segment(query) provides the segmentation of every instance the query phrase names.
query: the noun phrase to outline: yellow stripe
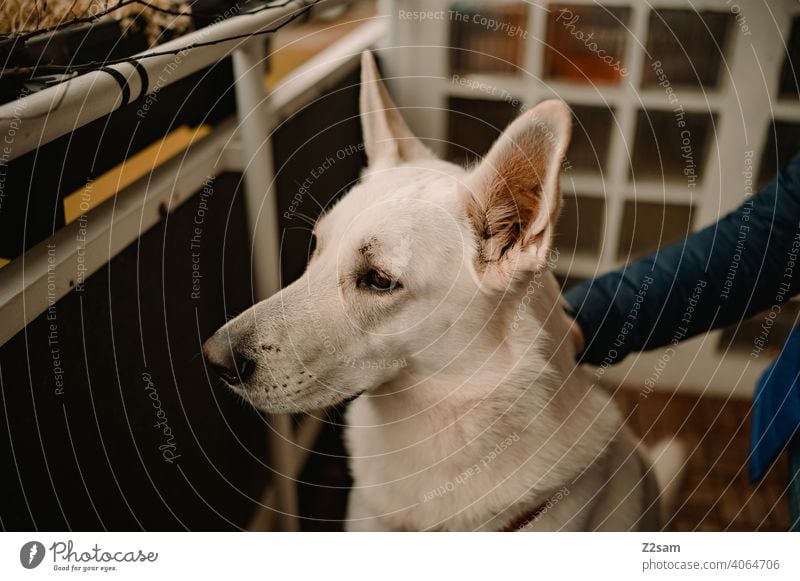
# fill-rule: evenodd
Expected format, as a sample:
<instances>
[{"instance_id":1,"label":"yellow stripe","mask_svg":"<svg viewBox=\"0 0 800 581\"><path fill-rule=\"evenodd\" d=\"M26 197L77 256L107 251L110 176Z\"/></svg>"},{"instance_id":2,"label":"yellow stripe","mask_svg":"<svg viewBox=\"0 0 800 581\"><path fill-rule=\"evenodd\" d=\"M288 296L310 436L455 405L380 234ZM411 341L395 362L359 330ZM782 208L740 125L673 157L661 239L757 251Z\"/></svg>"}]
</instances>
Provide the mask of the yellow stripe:
<instances>
[{"instance_id":1,"label":"yellow stripe","mask_svg":"<svg viewBox=\"0 0 800 581\"><path fill-rule=\"evenodd\" d=\"M142 177L148 174L154 169L185 150L194 142L202 138L210 132L210 126L201 125L194 129L187 126L182 126L173 131L160 140L155 142L110 170L64 198L65 223L68 224Z\"/></svg>"},{"instance_id":2,"label":"yellow stripe","mask_svg":"<svg viewBox=\"0 0 800 581\"><path fill-rule=\"evenodd\" d=\"M11 260L4 258L0 257L0 268L4 267L5 266L11 262Z\"/></svg>"}]
</instances>

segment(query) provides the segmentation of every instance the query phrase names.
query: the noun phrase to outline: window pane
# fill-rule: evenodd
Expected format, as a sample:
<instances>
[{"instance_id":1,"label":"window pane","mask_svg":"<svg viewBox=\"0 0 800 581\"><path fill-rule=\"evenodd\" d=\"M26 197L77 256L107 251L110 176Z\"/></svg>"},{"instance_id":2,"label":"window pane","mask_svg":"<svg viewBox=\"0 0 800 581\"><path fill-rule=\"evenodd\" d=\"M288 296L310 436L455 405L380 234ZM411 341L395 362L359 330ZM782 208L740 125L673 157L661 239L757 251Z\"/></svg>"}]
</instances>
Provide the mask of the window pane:
<instances>
[{"instance_id":1,"label":"window pane","mask_svg":"<svg viewBox=\"0 0 800 581\"><path fill-rule=\"evenodd\" d=\"M773 357L777 355L794 326L800 311L800 305L793 301L788 301L781 305L781 311L776 315L768 309L741 323L732 325L724 329L719 342L719 349L723 351L732 350L740 352L748 352L767 357ZM769 332L765 333L765 325L769 325Z\"/></svg>"},{"instance_id":2,"label":"window pane","mask_svg":"<svg viewBox=\"0 0 800 581\"><path fill-rule=\"evenodd\" d=\"M783 98L796 99L800 98L800 18L795 18L793 21L786 54L784 56L784 61L780 79L780 87L779 96Z\"/></svg>"},{"instance_id":3,"label":"window pane","mask_svg":"<svg viewBox=\"0 0 800 581\"><path fill-rule=\"evenodd\" d=\"M518 108L510 102L488 100L450 97L448 101L448 159L457 163L470 163L487 153L490 147L506 127L519 113Z\"/></svg>"},{"instance_id":4,"label":"window pane","mask_svg":"<svg viewBox=\"0 0 800 581\"><path fill-rule=\"evenodd\" d=\"M650 58L645 58L642 84L646 87L660 83L654 64L659 62L668 82L673 85L703 86L710 89L717 85L728 34L734 17L731 12L700 12L666 9L653 11L650 16L647 50Z\"/></svg>"},{"instance_id":5,"label":"window pane","mask_svg":"<svg viewBox=\"0 0 800 581\"><path fill-rule=\"evenodd\" d=\"M563 208L557 226L556 245L562 256L561 260L568 260L569 256L576 254L598 256L601 247L604 218L604 199L564 193Z\"/></svg>"},{"instance_id":6,"label":"window pane","mask_svg":"<svg viewBox=\"0 0 800 581\"><path fill-rule=\"evenodd\" d=\"M648 254L665 245L687 236L691 232L692 212L691 206L678 204L666 204L650 202L639 202L629 199L625 204L618 253L618 258L623 259Z\"/></svg>"},{"instance_id":7,"label":"window pane","mask_svg":"<svg viewBox=\"0 0 800 581\"><path fill-rule=\"evenodd\" d=\"M665 180L676 183L697 184L701 181L706 156L712 136L714 115L709 113L694 113L640 110L638 114L633 146L631 176L637 180Z\"/></svg>"},{"instance_id":8,"label":"window pane","mask_svg":"<svg viewBox=\"0 0 800 581\"><path fill-rule=\"evenodd\" d=\"M583 171L601 172L606 168L611 131L614 126L612 110L604 107L580 106L571 106L574 119L570 145L566 156L570 167Z\"/></svg>"},{"instance_id":9,"label":"window pane","mask_svg":"<svg viewBox=\"0 0 800 581\"><path fill-rule=\"evenodd\" d=\"M452 72L465 73L486 72L484 73L518 73L522 64L526 32L527 8L526 4L513 4L488 7L459 3L453 5L447 15L450 20L450 64Z\"/></svg>"},{"instance_id":10,"label":"window pane","mask_svg":"<svg viewBox=\"0 0 800 581\"><path fill-rule=\"evenodd\" d=\"M610 7L563 4L550 4L549 9L544 60L544 77L586 83L618 83L627 72L624 66L625 26L628 21L630 9L626 7Z\"/></svg>"},{"instance_id":11,"label":"window pane","mask_svg":"<svg viewBox=\"0 0 800 581\"><path fill-rule=\"evenodd\" d=\"M768 126L768 135L759 169L758 188L763 187L789 162L796 153L800 152L800 123L775 122Z\"/></svg>"}]
</instances>

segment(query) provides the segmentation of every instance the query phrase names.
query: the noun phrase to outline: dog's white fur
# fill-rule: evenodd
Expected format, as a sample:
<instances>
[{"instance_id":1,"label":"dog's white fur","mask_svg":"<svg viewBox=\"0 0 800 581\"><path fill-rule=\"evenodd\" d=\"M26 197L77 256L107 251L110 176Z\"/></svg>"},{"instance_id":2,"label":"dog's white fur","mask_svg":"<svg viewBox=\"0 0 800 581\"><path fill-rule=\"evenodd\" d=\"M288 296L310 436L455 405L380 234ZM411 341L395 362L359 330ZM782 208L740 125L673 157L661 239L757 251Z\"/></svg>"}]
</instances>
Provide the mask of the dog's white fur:
<instances>
[{"instance_id":1,"label":"dog's white fur","mask_svg":"<svg viewBox=\"0 0 800 581\"><path fill-rule=\"evenodd\" d=\"M577 367L557 284L549 269L552 233L560 203L558 175L570 135L570 113L561 101L546 101L515 119L480 165L470 170L436 159L410 132L380 80L371 55L363 55L361 110L368 165L361 182L316 224L317 249L303 277L273 297L254 306L219 330L206 345L207 352L228 348L255 362L255 372L245 383L230 386L258 408L272 412L294 412L326 407L357 396L347 411L346 439L354 481L346 527L352 530L501 530L540 507L524 530L625 530L658 528L657 493L650 464L644 460L637 442L623 429L621 415L612 398ZM369 286L371 270L399 283L396 289L382 293ZM667 461L656 464L673 471L677 455L666 453Z\"/></svg>"}]
</instances>

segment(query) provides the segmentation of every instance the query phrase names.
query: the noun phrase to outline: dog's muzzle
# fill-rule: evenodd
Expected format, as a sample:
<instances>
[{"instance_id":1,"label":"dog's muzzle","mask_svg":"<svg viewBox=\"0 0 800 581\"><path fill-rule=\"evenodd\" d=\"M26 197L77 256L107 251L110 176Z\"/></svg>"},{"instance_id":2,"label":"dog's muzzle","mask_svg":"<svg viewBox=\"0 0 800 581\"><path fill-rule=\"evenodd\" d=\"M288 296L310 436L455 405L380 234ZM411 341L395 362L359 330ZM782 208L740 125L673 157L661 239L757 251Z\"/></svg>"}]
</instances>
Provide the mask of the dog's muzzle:
<instances>
[{"instance_id":1,"label":"dog's muzzle","mask_svg":"<svg viewBox=\"0 0 800 581\"><path fill-rule=\"evenodd\" d=\"M232 386L239 386L247 382L252 375L256 367L255 362L247 356L239 351L228 340L218 337L216 334L204 342L202 349L205 358L212 370L226 383Z\"/></svg>"}]
</instances>

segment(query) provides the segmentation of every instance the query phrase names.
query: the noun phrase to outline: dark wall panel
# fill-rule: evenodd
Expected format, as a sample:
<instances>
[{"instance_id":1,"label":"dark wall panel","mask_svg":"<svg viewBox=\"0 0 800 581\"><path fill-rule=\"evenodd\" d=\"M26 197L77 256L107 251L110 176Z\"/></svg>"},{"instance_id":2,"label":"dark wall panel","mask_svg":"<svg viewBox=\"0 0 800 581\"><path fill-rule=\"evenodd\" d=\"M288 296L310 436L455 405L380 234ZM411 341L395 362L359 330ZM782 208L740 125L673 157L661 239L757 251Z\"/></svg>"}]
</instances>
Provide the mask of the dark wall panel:
<instances>
[{"instance_id":1,"label":"dark wall panel","mask_svg":"<svg viewBox=\"0 0 800 581\"><path fill-rule=\"evenodd\" d=\"M190 248L200 197L189 201L88 280L82 290L70 293L0 349L3 415L0 419L0 448L5 475L0 482L0 515L4 529L229 529L244 523L253 507L247 496L257 498L267 477L264 423L262 417L207 379L199 343L225 321L225 313L236 313L250 305L249 262L241 196L235 196L239 175L220 176L209 190L200 245ZM202 278L193 299L192 252L199 253Z\"/></svg>"},{"instance_id":2,"label":"dark wall panel","mask_svg":"<svg viewBox=\"0 0 800 581\"><path fill-rule=\"evenodd\" d=\"M205 195L196 195L86 281L82 289L71 292L0 349L0 530L61 530L225 530L245 527L269 475L265 418L207 377L200 351L201 342L228 319L252 304L249 247L241 194L241 175L229 174L218 177ZM274 138L281 218L284 283L300 274L306 265L310 233L295 211L313 216L353 184L364 161L357 112L357 74L284 124ZM75 176L87 173L92 160L73 158L70 170ZM306 193L295 203L298 186L311 176ZM203 222L197 246L191 247L198 218ZM335 159L320 175L316 170L329 158ZM192 276L195 260L201 277Z\"/></svg>"},{"instance_id":3,"label":"dark wall panel","mask_svg":"<svg viewBox=\"0 0 800 581\"><path fill-rule=\"evenodd\" d=\"M274 138L276 172L280 209L282 268L284 283L288 284L303 273L312 249L310 218L315 219L355 184L366 162L358 114L359 74L354 73L342 81L337 88L294 116L276 132Z\"/></svg>"}]
</instances>

